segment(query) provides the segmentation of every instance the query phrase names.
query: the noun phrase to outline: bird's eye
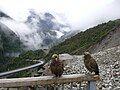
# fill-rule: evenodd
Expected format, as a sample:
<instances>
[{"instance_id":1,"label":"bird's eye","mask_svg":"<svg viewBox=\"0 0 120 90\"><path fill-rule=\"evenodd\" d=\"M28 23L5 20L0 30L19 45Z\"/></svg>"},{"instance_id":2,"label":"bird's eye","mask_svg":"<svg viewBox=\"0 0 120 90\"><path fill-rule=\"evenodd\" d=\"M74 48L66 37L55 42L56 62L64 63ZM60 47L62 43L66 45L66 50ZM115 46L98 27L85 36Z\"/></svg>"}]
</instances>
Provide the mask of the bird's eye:
<instances>
[{"instance_id":1,"label":"bird's eye","mask_svg":"<svg viewBox=\"0 0 120 90\"><path fill-rule=\"evenodd\" d=\"M54 57L57 58L57 56Z\"/></svg>"}]
</instances>

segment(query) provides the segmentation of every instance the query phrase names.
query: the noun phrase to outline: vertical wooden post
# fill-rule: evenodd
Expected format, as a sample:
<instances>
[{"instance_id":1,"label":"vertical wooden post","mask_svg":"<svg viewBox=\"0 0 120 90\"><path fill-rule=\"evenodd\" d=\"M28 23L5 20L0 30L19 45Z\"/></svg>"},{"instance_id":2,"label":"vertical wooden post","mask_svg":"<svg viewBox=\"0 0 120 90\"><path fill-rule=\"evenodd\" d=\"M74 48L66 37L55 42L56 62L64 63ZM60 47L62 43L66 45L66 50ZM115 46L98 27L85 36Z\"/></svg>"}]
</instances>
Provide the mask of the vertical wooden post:
<instances>
[{"instance_id":1,"label":"vertical wooden post","mask_svg":"<svg viewBox=\"0 0 120 90\"><path fill-rule=\"evenodd\" d=\"M47 90L47 86L48 87L46 84L45 89L46 90Z\"/></svg>"},{"instance_id":2,"label":"vertical wooden post","mask_svg":"<svg viewBox=\"0 0 120 90\"><path fill-rule=\"evenodd\" d=\"M38 84L35 88L35 90L39 90Z\"/></svg>"},{"instance_id":3,"label":"vertical wooden post","mask_svg":"<svg viewBox=\"0 0 120 90\"><path fill-rule=\"evenodd\" d=\"M70 90L73 90L73 83L71 83L70 88Z\"/></svg>"},{"instance_id":4,"label":"vertical wooden post","mask_svg":"<svg viewBox=\"0 0 120 90\"><path fill-rule=\"evenodd\" d=\"M58 87L54 86L54 90L58 89L56 88Z\"/></svg>"},{"instance_id":5,"label":"vertical wooden post","mask_svg":"<svg viewBox=\"0 0 120 90\"><path fill-rule=\"evenodd\" d=\"M81 85L81 81L79 84L79 90L82 90Z\"/></svg>"},{"instance_id":6,"label":"vertical wooden post","mask_svg":"<svg viewBox=\"0 0 120 90\"><path fill-rule=\"evenodd\" d=\"M64 84L62 84L62 90L64 90Z\"/></svg>"},{"instance_id":7,"label":"vertical wooden post","mask_svg":"<svg viewBox=\"0 0 120 90\"><path fill-rule=\"evenodd\" d=\"M87 90L96 90L96 82L94 81L88 81Z\"/></svg>"}]
</instances>

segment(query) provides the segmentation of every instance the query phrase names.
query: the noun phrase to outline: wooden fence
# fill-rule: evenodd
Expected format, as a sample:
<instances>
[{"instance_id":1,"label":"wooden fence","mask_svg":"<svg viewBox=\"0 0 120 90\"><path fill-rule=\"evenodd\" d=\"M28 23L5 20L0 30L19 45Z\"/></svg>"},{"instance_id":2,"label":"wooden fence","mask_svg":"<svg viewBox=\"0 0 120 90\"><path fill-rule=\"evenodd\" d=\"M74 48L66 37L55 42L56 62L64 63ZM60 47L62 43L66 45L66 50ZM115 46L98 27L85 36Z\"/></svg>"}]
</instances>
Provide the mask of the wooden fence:
<instances>
[{"instance_id":1,"label":"wooden fence","mask_svg":"<svg viewBox=\"0 0 120 90\"><path fill-rule=\"evenodd\" d=\"M96 90L96 81L100 79L99 76L89 75L74 74L70 75L62 75L62 77L58 78L56 78L52 76L46 76L34 77L18 78L2 79L0 79L0 86L1 90L5 90L6 87L6 90L48 90L52 87L53 89L50 90L52 90L75 90L73 89L76 84L77 86L75 87L79 88L76 90L83 90L82 86L83 88L82 84L85 85L84 90Z\"/></svg>"}]
</instances>

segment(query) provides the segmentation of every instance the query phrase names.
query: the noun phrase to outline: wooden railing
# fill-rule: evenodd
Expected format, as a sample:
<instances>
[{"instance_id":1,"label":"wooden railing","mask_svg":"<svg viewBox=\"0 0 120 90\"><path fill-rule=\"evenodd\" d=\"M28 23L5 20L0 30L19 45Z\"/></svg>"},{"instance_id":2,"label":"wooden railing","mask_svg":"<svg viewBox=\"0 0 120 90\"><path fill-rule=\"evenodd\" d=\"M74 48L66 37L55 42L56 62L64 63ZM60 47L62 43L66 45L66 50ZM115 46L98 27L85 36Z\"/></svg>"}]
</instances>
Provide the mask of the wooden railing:
<instances>
[{"instance_id":1,"label":"wooden railing","mask_svg":"<svg viewBox=\"0 0 120 90\"><path fill-rule=\"evenodd\" d=\"M99 76L89 75L73 74L71 75L62 75L62 77L58 78L56 78L52 76L45 76L35 77L19 78L2 79L0 79L0 88L7 88L7 90L9 90L9 88L17 88L17 90L30 90L31 87L32 90L49 90L49 86L50 87L54 88L51 90L69 90L73 90L73 86L75 82L77 86L78 85L79 85L78 87L79 89L77 90L82 90L82 84L83 82L85 86L86 84L86 90L96 90L96 81L99 80ZM68 88L66 89L65 88L67 84L69 87L69 89ZM19 89L23 87L26 87L26 89ZM43 88L44 86L44 89Z\"/></svg>"}]
</instances>

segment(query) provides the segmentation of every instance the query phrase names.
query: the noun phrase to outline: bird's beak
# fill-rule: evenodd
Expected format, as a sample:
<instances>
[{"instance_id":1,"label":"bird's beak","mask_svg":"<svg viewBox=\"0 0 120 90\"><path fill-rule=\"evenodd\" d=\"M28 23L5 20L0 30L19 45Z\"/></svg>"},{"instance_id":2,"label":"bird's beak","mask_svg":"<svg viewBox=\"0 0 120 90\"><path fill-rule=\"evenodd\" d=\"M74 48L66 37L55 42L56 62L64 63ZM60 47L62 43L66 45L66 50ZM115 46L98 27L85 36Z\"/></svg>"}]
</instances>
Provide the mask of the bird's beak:
<instances>
[{"instance_id":1,"label":"bird's beak","mask_svg":"<svg viewBox=\"0 0 120 90\"><path fill-rule=\"evenodd\" d=\"M55 58L56 61L59 59Z\"/></svg>"},{"instance_id":2,"label":"bird's beak","mask_svg":"<svg viewBox=\"0 0 120 90\"><path fill-rule=\"evenodd\" d=\"M85 55L91 54L88 52L84 52L84 56Z\"/></svg>"}]
</instances>

